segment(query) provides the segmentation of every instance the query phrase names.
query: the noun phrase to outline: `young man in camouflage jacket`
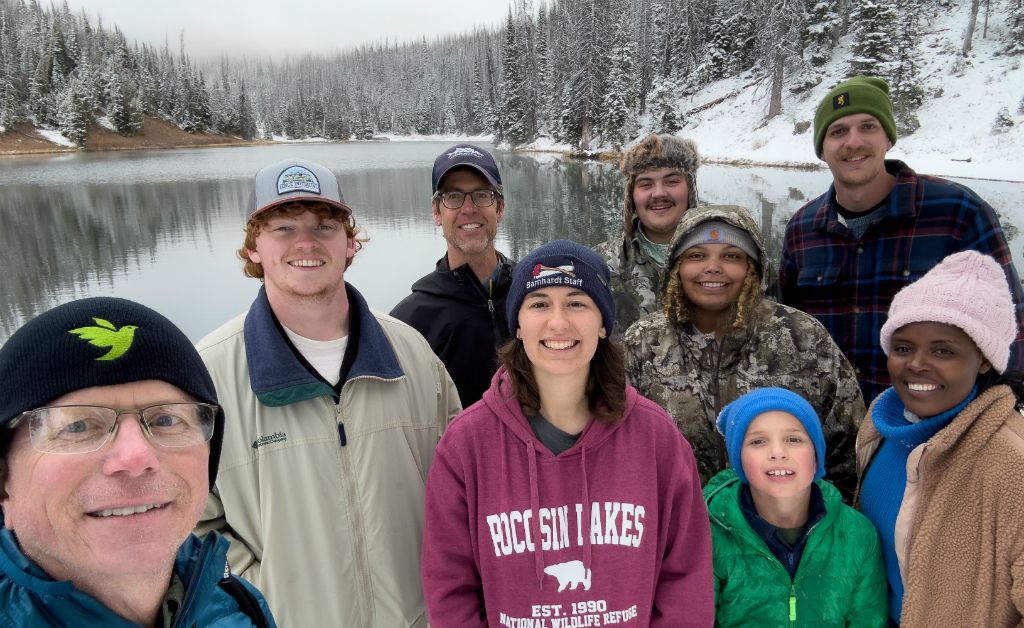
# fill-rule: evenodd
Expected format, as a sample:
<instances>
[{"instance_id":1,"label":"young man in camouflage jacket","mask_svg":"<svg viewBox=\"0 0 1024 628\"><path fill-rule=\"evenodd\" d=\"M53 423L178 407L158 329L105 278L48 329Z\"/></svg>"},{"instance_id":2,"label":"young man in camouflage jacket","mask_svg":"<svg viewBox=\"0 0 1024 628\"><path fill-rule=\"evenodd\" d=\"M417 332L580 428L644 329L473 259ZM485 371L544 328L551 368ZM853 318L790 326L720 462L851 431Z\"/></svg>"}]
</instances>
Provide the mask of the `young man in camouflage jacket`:
<instances>
[{"instance_id":1,"label":"young man in camouflage jacket","mask_svg":"<svg viewBox=\"0 0 1024 628\"><path fill-rule=\"evenodd\" d=\"M612 274L611 287L615 301L619 329L623 331L639 318L659 309L657 292L661 283L668 252L668 245L680 219L688 209L697 205L696 172L700 165L700 157L693 141L669 135L651 134L623 154L619 167L626 179L623 207L623 234L598 245L595 249L610 266Z\"/></svg>"}]
</instances>

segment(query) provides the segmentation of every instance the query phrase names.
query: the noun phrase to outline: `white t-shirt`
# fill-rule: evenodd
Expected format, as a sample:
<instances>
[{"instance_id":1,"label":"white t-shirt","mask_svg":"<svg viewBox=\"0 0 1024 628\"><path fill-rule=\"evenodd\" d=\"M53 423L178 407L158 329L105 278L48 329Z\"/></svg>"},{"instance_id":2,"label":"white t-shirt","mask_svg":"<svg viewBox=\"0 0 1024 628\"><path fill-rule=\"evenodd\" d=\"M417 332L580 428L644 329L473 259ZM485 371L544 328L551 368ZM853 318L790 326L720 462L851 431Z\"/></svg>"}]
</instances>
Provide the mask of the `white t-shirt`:
<instances>
[{"instance_id":1,"label":"white t-shirt","mask_svg":"<svg viewBox=\"0 0 1024 628\"><path fill-rule=\"evenodd\" d=\"M340 369L347 346L348 337L344 336L340 338L326 341L313 340L302 336L282 325L289 339L307 362L314 367L321 377L333 386L337 384L340 379Z\"/></svg>"}]
</instances>

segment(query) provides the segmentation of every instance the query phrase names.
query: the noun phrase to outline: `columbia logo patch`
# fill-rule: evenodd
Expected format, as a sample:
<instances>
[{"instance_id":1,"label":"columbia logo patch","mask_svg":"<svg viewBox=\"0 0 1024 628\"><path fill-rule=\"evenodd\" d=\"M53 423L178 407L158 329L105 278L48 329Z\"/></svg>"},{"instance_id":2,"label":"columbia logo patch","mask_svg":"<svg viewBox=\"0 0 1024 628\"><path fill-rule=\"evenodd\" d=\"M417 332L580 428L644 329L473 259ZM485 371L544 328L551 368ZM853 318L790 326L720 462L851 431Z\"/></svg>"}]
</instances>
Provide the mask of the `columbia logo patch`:
<instances>
[{"instance_id":1,"label":"columbia logo patch","mask_svg":"<svg viewBox=\"0 0 1024 628\"><path fill-rule=\"evenodd\" d=\"M253 441L251 446L253 449L257 449L262 446L277 443L284 442L288 439L286 433L282 432L274 432L274 433L260 437Z\"/></svg>"},{"instance_id":2,"label":"columbia logo patch","mask_svg":"<svg viewBox=\"0 0 1024 628\"><path fill-rule=\"evenodd\" d=\"M833 97L832 103L833 107L833 110L837 110L846 107L850 105L850 96L849 92L844 92Z\"/></svg>"},{"instance_id":3,"label":"columbia logo patch","mask_svg":"<svg viewBox=\"0 0 1024 628\"><path fill-rule=\"evenodd\" d=\"M484 155L475 149L467 147L458 147L447 154L448 159L453 159L459 156L464 156L462 155L470 156L481 159L484 159Z\"/></svg>"},{"instance_id":4,"label":"columbia logo patch","mask_svg":"<svg viewBox=\"0 0 1024 628\"><path fill-rule=\"evenodd\" d=\"M278 176L277 185L278 194L285 194L293 192L302 191L321 194L321 188L318 178L307 168L298 165L289 167Z\"/></svg>"}]
</instances>

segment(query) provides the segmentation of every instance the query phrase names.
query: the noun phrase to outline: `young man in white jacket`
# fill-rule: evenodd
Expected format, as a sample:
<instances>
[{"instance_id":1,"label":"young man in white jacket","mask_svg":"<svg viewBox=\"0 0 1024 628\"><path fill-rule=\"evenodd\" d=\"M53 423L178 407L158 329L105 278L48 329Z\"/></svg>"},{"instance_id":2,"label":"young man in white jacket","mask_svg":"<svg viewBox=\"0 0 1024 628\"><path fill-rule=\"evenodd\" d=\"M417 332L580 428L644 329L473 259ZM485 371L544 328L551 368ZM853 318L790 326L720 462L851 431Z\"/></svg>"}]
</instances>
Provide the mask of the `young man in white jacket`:
<instances>
[{"instance_id":1,"label":"young man in white jacket","mask_svg":"<svg viewBox=\"0 0 1024 628\"><path fill-rule=\"evenodd\" d=\"M198 528L219 530L233 541L228 557L233 570L263 589L277 620L284 626L425 626L424 605L418 576L425 478L443 427L460 409L458 394L442 363L419 333L393 318L370 310L358 291L344 281L344 272L361 246L351 208L344 202L337 178L325 167L299 159L289 159L261 169L254 178L244 245L238 250L248 276L260 278L264 284L248 312L205 337L197 346L212 375L227 415L237 418L225 430L221 472Z\"/></svg>"}]
</instances>

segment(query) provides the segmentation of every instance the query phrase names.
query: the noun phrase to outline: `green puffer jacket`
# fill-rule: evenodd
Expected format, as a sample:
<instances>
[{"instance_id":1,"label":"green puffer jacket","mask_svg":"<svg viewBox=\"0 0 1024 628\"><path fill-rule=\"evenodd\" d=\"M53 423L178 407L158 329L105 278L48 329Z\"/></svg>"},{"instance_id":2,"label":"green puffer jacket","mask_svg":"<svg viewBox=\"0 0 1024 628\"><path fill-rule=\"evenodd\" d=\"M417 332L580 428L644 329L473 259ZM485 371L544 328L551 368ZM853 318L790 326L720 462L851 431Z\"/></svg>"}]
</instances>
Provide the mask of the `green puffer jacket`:
<instances>
[{"instance_id":1,"label":"green puffer jacket","mask_svg":"<svg viewBox=\"0 0 1024 628\"><path fill-rule=\"evenodd\" d=\"M826 516L811 528L794 581L746 520L739 504L740 481L731 467L717 474L703 490L712 524L713 563L717 628L756 626L760 628L803 626L818 628L850 626L858 628L885 627L888 621L886 583L878 536L872 524L862 515L843 503L838 491L828 482L818 481L826 507Z\"/></svg>"}]
</instances>

